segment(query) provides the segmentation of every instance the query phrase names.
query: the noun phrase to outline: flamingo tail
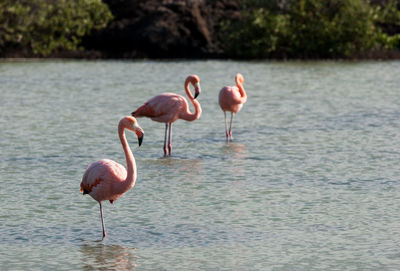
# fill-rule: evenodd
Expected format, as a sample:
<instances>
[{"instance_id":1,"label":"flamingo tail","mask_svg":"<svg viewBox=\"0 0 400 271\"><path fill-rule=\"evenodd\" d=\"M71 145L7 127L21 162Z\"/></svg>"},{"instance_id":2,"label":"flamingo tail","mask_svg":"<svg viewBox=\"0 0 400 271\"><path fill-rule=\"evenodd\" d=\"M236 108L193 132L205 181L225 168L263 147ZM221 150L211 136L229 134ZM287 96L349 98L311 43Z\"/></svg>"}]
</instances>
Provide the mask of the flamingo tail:
<instances>
[{"instance_id":1,"label":"flamingo tail","mask_svg":"<svg viewBox=\"0 0 400 271\"><path fill-rule=\"evenodd\" d=\"M135 110L135 111L131 113L132 116L137 117L157 117L157 115L153 108L147 103L144 104Z\"/></svg>"}]
</instances>

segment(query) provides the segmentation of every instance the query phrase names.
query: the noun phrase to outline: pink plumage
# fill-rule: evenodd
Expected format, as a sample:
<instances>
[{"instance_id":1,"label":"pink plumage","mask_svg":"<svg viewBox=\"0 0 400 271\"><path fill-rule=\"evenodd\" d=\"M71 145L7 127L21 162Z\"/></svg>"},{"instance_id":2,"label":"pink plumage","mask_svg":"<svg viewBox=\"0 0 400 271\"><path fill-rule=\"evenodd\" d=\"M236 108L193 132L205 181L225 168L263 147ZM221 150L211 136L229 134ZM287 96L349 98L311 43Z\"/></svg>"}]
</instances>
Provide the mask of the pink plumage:
<instances>
[{"instance_id":1,"label":"pink plumage","mask_svg":"<svg viewBox=\"0 0 400 271\"><path fill-rule=\"evenodd\" d=\"M184 84L186 95L193 105L195 112L191 114L187 100L183 96L173 93L164 93L156 96L150 99L132 113L132 116L137 117L146 117L150 118L154 121L161 122L166 124L164 142L164 156L171 155L172 149L171 141L172 135L172 123L179 119L182 119L188 121L192 121L196 120L201 116L202 110L200 104L196 99L201 92L200 85L200 78L196 75L189 75ZM192 84L195 89L195 95L194 97L189 88L189 84ZM167 144L167 131L169 131L168 136L168 147Z\"/></svg>"},{"instance_id":2,"label":"pink plumage","mask_svg":"<svg viewBox=\"0 0 400 271\"><path fill-rule=\"evenodd\" d=\"M127 172L125 168L120 164L114 161L107 159L103 159L93 163L89 165L82 179L81 186L81 192L84 192L84 194L88 194L94 199L99 202L105 200L109 200L111 203L119 198L123 193L115 193L115 189L113 187L114 184L120 185L125 180L127 176ZM129 189L135 184L132 182L132 186L127 189ZM136 168L134 174L136 175ZM133 178L136 179L136 176Z\"/></svg>"},{"instance_id":3,"label":"pink plumage","mask_svg":"<svg viewBox=\"0 0 400 271\"><path fill-rule=\"evenodd\" d=\"M233 114L238 113L241 109L243 105L247 100L247 96L245 91L243 87L244 79L242 75L239 72L235 77L236 86L226 86L221 89L219 95L219 104L224 113L225 122L226 138L228 142L233 139L232 134L232 130ZM229 130L226 119L226 111L231 112L231 116Z\"/></svg>"},{"instance_id":4,"label":"pink plumage","mask_svg":"<svg viewBox=\"0 0 400 271\"><path fill-rule=\"evenodd\" d=\"M101 201L109 200L112 203L134 186L137 177L137 173L135 160L125 136L125 129L135 132L139 140L139 147L141 144L144 133L134 117L128 116L121 119L118 126L118 133L125 155L127 166L127 171L124 166L114 161L107 159L100 160L89 165L83 176L80 191L84 194L89 194L94 199L99 202L103 233L103 240L106 235Z\"/></svg>"}]
</instances>

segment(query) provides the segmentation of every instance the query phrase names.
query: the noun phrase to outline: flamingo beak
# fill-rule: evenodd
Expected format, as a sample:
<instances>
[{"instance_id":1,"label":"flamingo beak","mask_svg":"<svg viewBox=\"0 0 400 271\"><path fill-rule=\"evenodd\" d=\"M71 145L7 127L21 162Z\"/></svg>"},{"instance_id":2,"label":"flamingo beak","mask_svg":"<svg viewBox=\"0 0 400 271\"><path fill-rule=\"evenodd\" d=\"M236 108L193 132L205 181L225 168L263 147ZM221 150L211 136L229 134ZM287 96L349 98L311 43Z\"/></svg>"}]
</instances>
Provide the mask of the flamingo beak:
<instances>
[{"instance_id":1,"label":"flamingo beak","mask_svg":"<svg viewBox=\"0 0 400 271\"><path fill-rule=\"evenodd\" d=\"M138 138L138 142L139 146L140 147L143 141L144 133L143 129L141 127L137 126L135 128L135 132Z\"/></svg>"},{"instance_id":2,"label":"flamingo beak","mask_svg":"<svg viewBox=\"0 0 400 271\"><path fill-rule=\"evenodd\" d=\"M200 83L195 83L195 94L194 99L196 99L200 93L201 92Z\"/></svg>"},{"instance_id":3,"label":"flamingo beak","mask_svg":"<svg viewBox=\"0 0 400 271\"><path fill-rule=\"evenodd\" d=\"M139 148L141 145L143 140L144 134L142 134L138 139Z\"/></svg>"}]
</instances>

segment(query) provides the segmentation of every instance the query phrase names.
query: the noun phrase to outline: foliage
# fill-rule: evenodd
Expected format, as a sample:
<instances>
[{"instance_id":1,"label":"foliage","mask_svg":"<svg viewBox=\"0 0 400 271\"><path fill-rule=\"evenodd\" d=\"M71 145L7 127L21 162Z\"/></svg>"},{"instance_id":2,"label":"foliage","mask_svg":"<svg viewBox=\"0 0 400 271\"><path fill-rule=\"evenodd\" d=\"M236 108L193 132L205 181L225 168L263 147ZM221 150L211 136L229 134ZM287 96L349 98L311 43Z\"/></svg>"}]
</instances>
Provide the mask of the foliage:
<instances>
[{"instance_id":1,"label":"foliage","mask_svg":"<svg viewBox=\"0 0 400 271\"><path fill-rule=\"evenodd\" d=\"M396 6L396 0L387 0L384 6L374 6L364 0L306 0L290 1L274 0L268 1L254 0L247 2L246 8L241 19L233 22L227 21L223 22L222 27L225 34L225 41L228 45L226 49L229 55L235 57L253 58L276 57L298 57L313 58L346 57L356 53L370 50L394 48L400 39L400 35L392 35L383 32L379 26L389 22L400 22L400 13Z\"/></svg>"},{"instance_id":2,"label":"foliage","mask_svg":"<svg viewBox=\"0 0 400 271\"><path fill-rule=\"evenodd\" d=\"M83 36L87 35L93 29L99 29L105 27L112 17L108 7L99 0L0 0L0 53L8 47L14 47L20 49L26 48L35 54L46 55L57 50L76 50Z\"/></svg>"}]
</instances>

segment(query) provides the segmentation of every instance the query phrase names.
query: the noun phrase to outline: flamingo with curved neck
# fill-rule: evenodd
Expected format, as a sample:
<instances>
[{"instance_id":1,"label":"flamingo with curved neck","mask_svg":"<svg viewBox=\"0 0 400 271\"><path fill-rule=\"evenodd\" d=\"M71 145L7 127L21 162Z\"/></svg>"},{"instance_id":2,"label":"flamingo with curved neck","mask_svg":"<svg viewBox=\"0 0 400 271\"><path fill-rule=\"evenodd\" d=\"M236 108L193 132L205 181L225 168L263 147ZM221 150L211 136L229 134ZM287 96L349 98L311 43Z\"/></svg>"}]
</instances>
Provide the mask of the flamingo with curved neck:
<instances>
[{"instance_id":1,"label":"flamingo with curved neck","mask_svg":"<svg viewBox=\"0 0 400 271\"><path fill-rule=\"evenodd\" d=\"M186 78L184 86L186 94L193 105L194 109L194 114L189 109L188 101L183 96L173 93L163 93L150 99L130 114L135 117L146 117L150 118L154 121L165 123L164 149L164 156L171 156L172 150L172 146L171 142L172 138L172 123L179 119L182 119L188 121L193 121L200 118L202 111L200 103L196 99L201 92L200 83L200 78L196 75L191 75ZM190 83L194 87L195 93L194 97L189 87ZM167 142L167 133L168 135L168 145Z\"/></svg>"},{"instance_id":2,"label":"flamingo with curved neck","mask_svg":"<svg viewBox=\"0 0 400 271\"><path fill-rule=\"evenodd\" d=\"M125 136L125 129L135 132L138 138L140 147L142 142L144 133L142 128L138 124L135 118L130 116L126 116L120 120L118 127L118 133L126 159L127 169L122 165L112 160L106 159L102 159L89 165L83 176L80 190L84 195L88 194L99 203L103 233L103 240L106 236L106 232L103 215L102 205L101 201L109 200L111 204L134 186L137 176L135 159L130 148Z\"/></svg>"},{"instance_id":3,"label":"flamingo with curved neck","mask_svg":"<svg viewBox=\"0 0 400 271\"><path fill-rule=\"evenodd\" d=\"M243 76L239 73L236 73L235 80L236 86L226 86L221 89L219 95L219 104L224 113L225 123L226 138L227 142L233 139L232 134L232 129L233 115L239 112L243 106L243 105L247 100L247 95L245 91L243 86L244 80ZM228 131L228 127L226 117L226 111L231 112L231 116L229 129Z\"/></svg>"}]
</instances>

